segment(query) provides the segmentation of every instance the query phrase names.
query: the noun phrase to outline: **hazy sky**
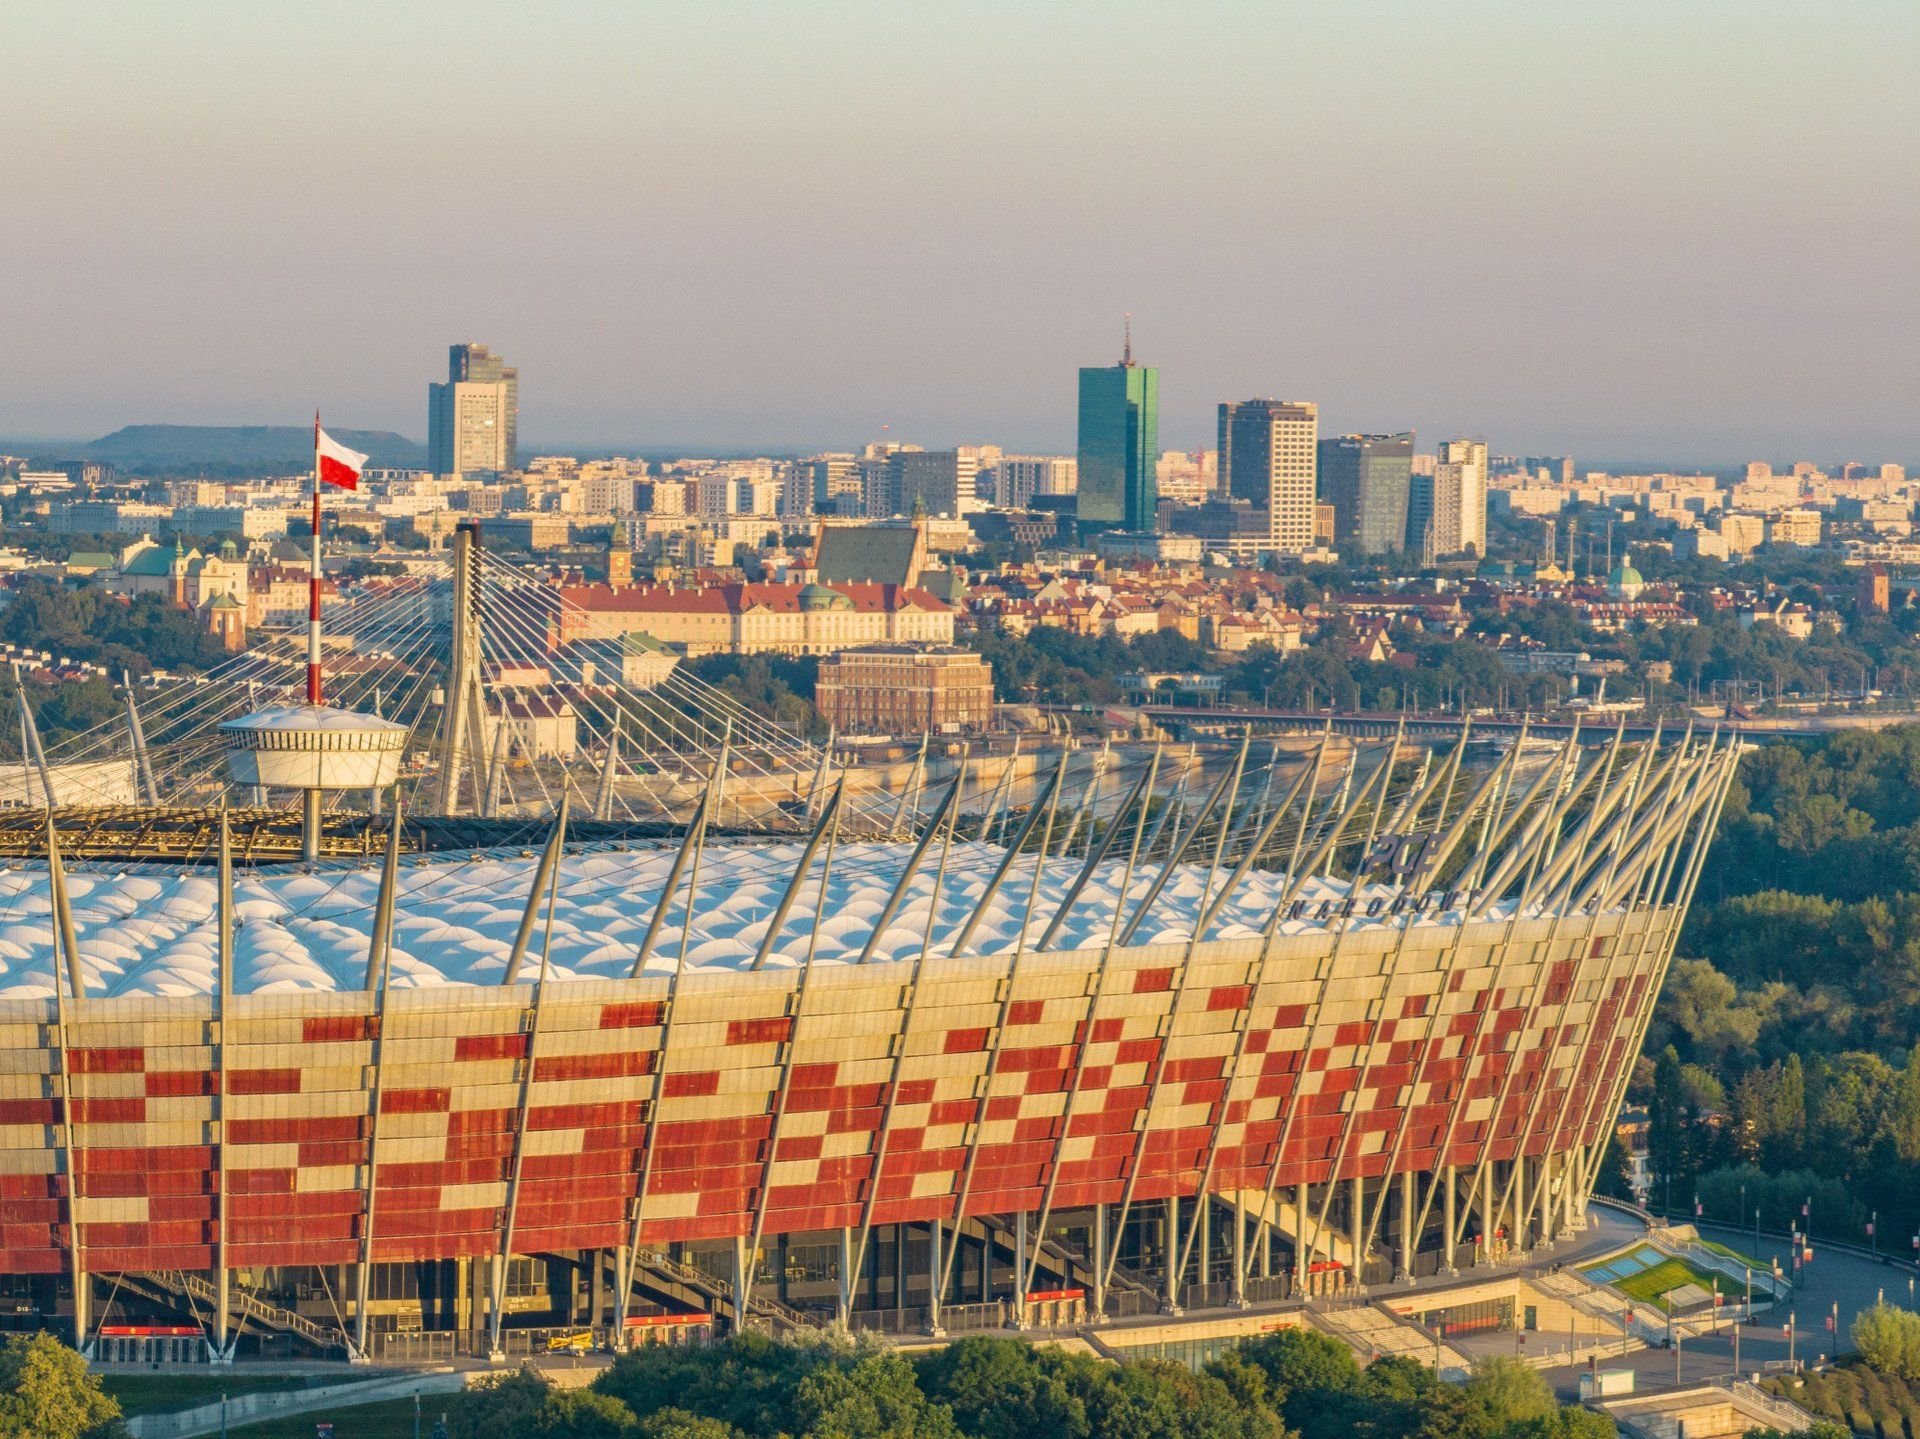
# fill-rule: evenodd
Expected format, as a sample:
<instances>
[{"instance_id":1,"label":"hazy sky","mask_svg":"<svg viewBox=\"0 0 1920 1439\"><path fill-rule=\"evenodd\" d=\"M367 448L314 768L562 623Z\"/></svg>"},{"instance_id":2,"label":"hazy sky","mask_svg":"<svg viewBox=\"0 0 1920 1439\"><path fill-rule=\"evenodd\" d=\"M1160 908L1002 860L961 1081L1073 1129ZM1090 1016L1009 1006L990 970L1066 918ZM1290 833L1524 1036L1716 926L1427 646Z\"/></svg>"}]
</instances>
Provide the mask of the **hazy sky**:
<instances>
[{"instance_id":1,"label":"hazy sky","mask_svg":"<svg viewBox=\"0 0 1920 1439\"><path fill-rule=\"evenodd\" d=\"M1160 366L1164 443L1209 444L1217 401L1266 394L1320 402L1324 428L1484 434L1499 449L1626 457L1920 460L1920 12L1912 0L1266 0L1262 3L576 3L65 0L8 6L0 133L0 437L89 437L129 422L298 423L318 404L337 424L425 434L425 392L454 340L486 341L519 366L527 445L852 446L874 437L1071 449L1077 366L1117 360L1121 312L1133 312L1138 358Z\"/></svg>"}]
</instances>

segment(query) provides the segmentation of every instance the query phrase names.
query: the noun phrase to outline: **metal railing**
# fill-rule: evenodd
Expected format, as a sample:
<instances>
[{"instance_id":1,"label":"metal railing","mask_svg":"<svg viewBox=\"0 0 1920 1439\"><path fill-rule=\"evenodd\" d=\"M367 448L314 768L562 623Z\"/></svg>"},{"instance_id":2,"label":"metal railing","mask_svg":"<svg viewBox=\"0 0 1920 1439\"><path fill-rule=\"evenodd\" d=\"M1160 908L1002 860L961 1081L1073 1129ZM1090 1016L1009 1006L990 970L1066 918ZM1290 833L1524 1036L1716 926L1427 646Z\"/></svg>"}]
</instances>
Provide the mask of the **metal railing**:
<instances>
[{"instance_id":1,"label":"metal railing","mask_svg":"<svg viewBox=\"0 0 1920 1439\"><path fill-rule=\"evenodd\" d=\"M268 1327L295 1334L322 1351L348 1348L346 1336L337 1328L321 1325L292 1310L277 1307L244 1290L233 1288L229 1292L230 1311ZM218 1294L214 1285L200 1275L179 1270L151 1271L150 1276L156 1284L211 1308L218 1304Z\"/></svg>"}]
</instances>

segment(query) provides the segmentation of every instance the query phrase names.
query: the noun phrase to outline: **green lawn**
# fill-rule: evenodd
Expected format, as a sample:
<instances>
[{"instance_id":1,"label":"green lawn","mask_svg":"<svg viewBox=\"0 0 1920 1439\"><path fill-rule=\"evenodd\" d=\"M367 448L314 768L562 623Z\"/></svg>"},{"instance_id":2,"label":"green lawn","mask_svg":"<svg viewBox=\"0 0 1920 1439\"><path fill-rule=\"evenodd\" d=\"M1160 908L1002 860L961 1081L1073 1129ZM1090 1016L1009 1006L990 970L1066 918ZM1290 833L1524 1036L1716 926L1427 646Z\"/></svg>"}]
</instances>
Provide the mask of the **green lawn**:
<instances>
[{"instance_id":1,"label":"green lawn","mask_svg":"<svg viewBox=\"0 0 1920 1439\"><path fill-rule=\"evenodd\" d=\"M316 1421L332 1421L335 1439L413 1439L415 1409L412 1397L348 1407L311 1410L301 1414L275 1418L230 1428L231 1439L314 1439ZM421 1435L429 1436L440 1411L432 1406L437 1401L444 1403L448 1396L427 1395L422 1400Z\"/></svg>"},{"instance_id":2,"label":"green lawn","mask_svg":"<svg viewBox=\"0 0 1920 1439\"><path fill-rule=\"evenodd\" d=\"M1684 1285L1693 1284L1710 1293L1714 1288L1716 1276L1698 1269L1678 1257L1669 1257L1660 1263L1616 1283L1612 1286L1634 1300L1654 1304L1665 1313L1668 1307L1664 1299L1665 1294ZM1720 1276L1722 1292L1730 1292L1725 1277Z\"/></svg>"},{"instance_id":3,"label":"green lawn","mask_svg":"<svg viewBox=\"0 0 1920 1439\"><path fill-rule=\"evenodd\" d=\"M266 1391L301 1389L320 1385L353 1382L378 1376L348 1372L343 1368L341 1374L285 1374L238 1369L222 1374L203 1372L114 1373L101 1376L103 1390L119 1401L127 1416L178 1411L217 1401L223 1392L231 1396ZM304 1439L311 1439L310 1427Z\"/></svg>"},{"instance_id":4,"label":"green lawn","mask_svg":"<svg viewBox=\"0 0 1920 1439\"><path fill-rule=\"evenodd\" d=\"M1772 1267L1770 1263L1757 1260L1746 1254L1724 1245L1710 1240L1701 1239L1697 1241L1705 1248L1750 1268L1762 1274L1771 1274Z\"/></svg>"}]
</instances>

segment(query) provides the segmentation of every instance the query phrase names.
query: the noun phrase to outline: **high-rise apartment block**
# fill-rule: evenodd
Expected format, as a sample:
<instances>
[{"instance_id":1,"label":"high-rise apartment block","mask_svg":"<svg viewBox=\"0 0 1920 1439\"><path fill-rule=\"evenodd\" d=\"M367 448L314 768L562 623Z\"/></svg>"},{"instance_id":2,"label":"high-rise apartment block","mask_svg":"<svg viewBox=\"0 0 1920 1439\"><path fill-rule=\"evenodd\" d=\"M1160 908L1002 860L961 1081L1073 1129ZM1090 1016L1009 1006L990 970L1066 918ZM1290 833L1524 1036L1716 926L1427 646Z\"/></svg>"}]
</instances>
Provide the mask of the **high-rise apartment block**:
<instances>
[{"instance_id":1,"label":"high-rise apartment block","mask_svg":"<svg viewBox=\"0 0 1920 1439\"><path fill-rule=\"evenodd\" d=\"M1317 491L1317 404L1260 399L1220 404L1218 419L1218 474L1226 499L1250 505L1242 526L1231 542L1232 552L1249 555L1271 552L1302 553L1313 548Z\"/></svg>"},{"instance_id":2,"label":"high-rise apartment block","mask_svg":"<svg viewBox=\"0 0 1920 1439\"><path fill-rule=\"evenodd\" d=\"M1375 555L1404 548L1414 442L1412 432L1385 435L1346 435L1321 440L1318 447L1318 490L1320 499L1334 509L1334 545L1344 555Z\"/></svg>"},{"instance_id":3,"label":"high-rise apartment block","mask_svg":"<svg viewBox=\"0 0 1920 1439\"><path fill-rule=\"evenodd\" d=\"M448 382L429 386L429 465L435 474L445 476L505 473L517 468L517 368L508 366L484 345L463 344L450 347Z\"/></svg>"},{"instance_id":4,"label":"high-rise apartment block","mask_svg":"<svg viewBox=\"0 0 1920 1439\"><path fill-rule=\"evenodd\" d=\"M1486 551L1486 519L1488 459L1485 442L1460 439L1441 444L1431 476L1413 476L1406 529L1406 549L1427 559L1469 551L1483 557Z\"/></svg>"},{"instance_id":5,"label":"high-rise apartment block","mask_svg":"<svg viewBox=\"0 0 1920 1439\"><path fill-rule=\"evenodd\" d=\"M1155 528L1157 520L1156 464L1158 456L1158 371L1133 363L1129 338L1119 365L1079 370L1077 482L1077 516L1082 529L1145 531Z\"/></svg>"},{"instance_id":6,"label":"high-rise apartment block","mask_svg":"<svg viewBox=\"0 0 1920 1439\"><path fill-rule=\"evenodd\" d=\"M860 479L855 458L849 454L824 454L800 462L799 468L806 478L811 492L812 507L822 512L831 512L837 499L849 495L857 497L860 492Z\"/></svg>"},{"instance_id":7,"label":"high-rise apartment block","mask_svg":"<svg viewBox=\"0 0 1920 1439\"><path fill-rule=\"evenodd\" d=\"M1024 509L1031 506L1036 496L1062 496L1077 493L1077 462L1072 457L1005 455L994 466L993 497L995 504L1003 508Z\"/></svg>"}]
</instances>

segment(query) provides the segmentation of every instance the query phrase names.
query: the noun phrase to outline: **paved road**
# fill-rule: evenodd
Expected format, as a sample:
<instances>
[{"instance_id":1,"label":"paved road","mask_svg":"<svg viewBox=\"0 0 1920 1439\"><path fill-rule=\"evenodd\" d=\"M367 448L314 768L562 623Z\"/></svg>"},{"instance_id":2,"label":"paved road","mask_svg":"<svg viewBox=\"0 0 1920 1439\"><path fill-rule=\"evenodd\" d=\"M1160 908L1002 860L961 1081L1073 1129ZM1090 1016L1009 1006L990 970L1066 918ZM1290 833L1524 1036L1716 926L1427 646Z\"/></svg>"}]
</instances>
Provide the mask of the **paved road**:
<instances>
[{"instance_id":1,"label":"paved road","mask_svg":"<svg viewBox=\"0 0 1920 1439\"><path fill-rule=\"evenodd\" d=\"M1847 1334L1858 1311L1872 1306L1883 1291L1888 1302L1910 1303L1910 1286L1920 1274L1911 1263L1874 1259L1823 1246L1816 1235L1813 1243L1815 1259L1805 1267L1791 1299L1740 1328L1739 1369L1749 1378L1768 1362L1788 1359L1789 1341L1782 1329L1791 1313L1797 1328L1792 1357L1811 1363L1836 1353L1834 1337L1825 1326L1837 1303L1839 1351L1849 1349ZM1685 1340L1678 1356L1679 1383L1692 1384L1734 1372L1733 1324L1719 1334ZM1676 1355L1669 1350L1654 1349L1601 1357L1601 1367L1635 1369L1639 1389L1671 1387L1676 1383ZM1757 1254L1752 1233L1702 1223L1701 1235L1763 1260L1787 1259L1787 1240L1763 1234ZM1566 1396L1574 1393L1583 1364L1543 1372ZM1564 1336L1542 1334L1540 1343L1564 1342Z\"/></svg>"}]
</instances>

